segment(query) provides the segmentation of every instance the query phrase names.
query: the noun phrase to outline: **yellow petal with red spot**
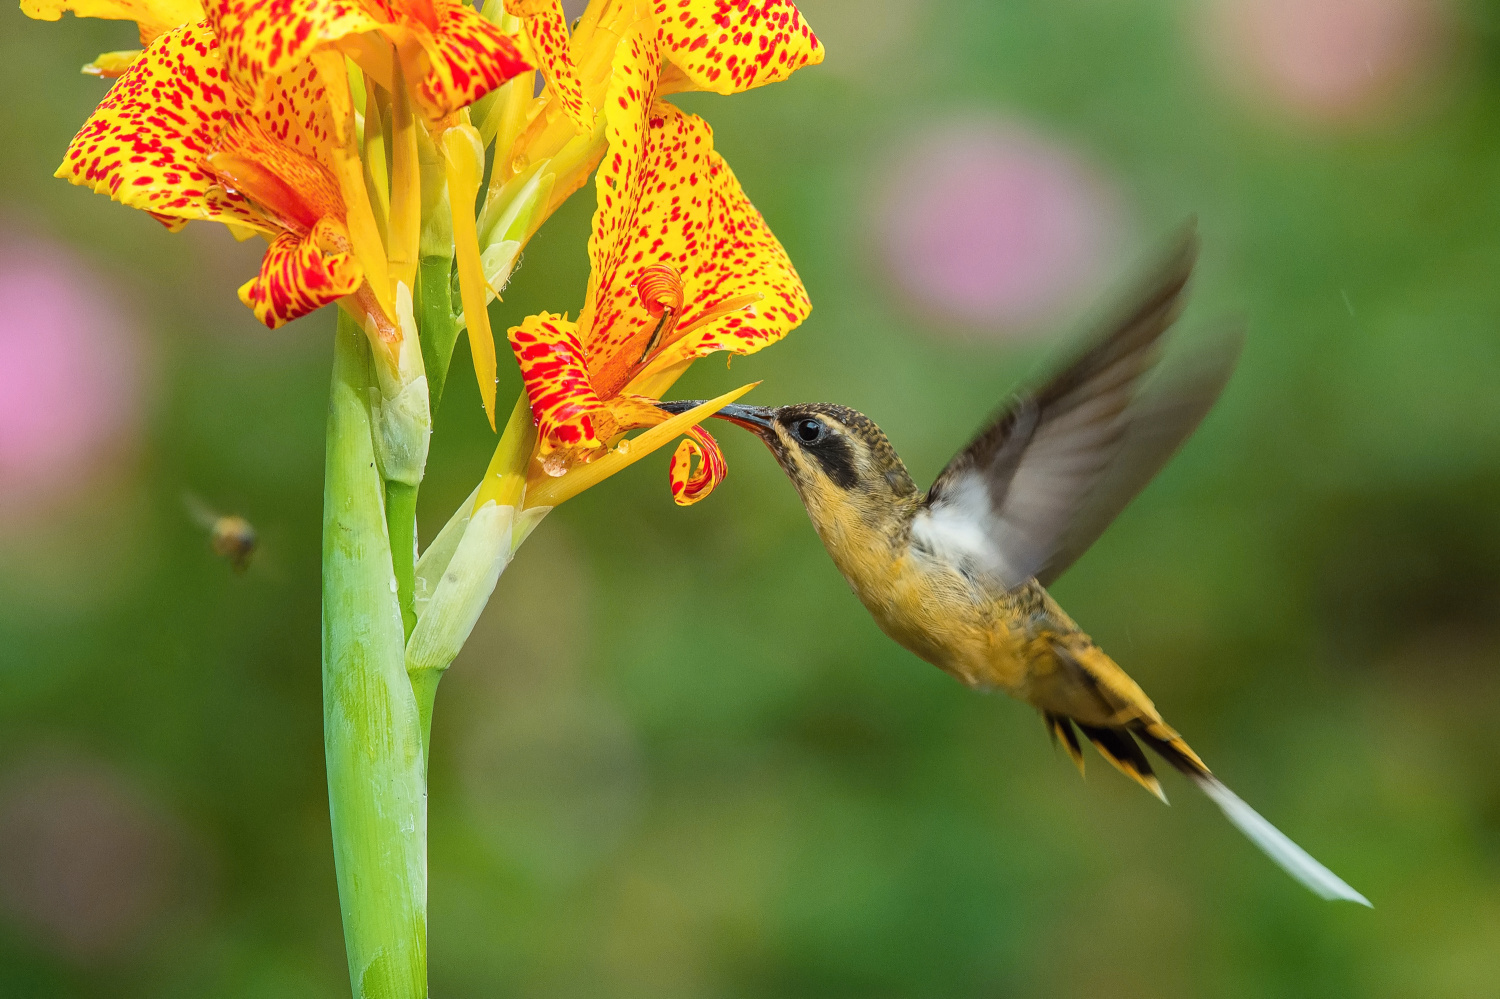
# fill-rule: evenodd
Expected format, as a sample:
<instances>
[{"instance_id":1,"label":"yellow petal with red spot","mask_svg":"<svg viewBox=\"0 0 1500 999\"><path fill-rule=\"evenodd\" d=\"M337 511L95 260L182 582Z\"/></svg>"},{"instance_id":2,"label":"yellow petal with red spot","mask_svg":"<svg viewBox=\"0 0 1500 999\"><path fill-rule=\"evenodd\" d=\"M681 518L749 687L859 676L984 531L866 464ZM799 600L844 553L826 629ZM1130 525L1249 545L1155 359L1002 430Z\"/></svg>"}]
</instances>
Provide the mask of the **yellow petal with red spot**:
<instances>
[{"instance_id":1,"label":"yellow petal with red spot","mask_svg":"<svg viewBox=\"0 0 1500 999\"><path fill-rule=\"evenodd\" d=\"M791 0L659 0L653 8L667 56L701 89L728 95L787 78L796 69L823 61L824 49Z\"/></svg>"},{"instance_id":2,"label":"yellow petal with red spot","mask_svg":"<svg viewBox=\"0 0 1500 999\"><path fill-rule=\"evenodd\" d=\"M451 0L433 0L434 25L427 32L425 23L411 26L426 50L428 67L416 91L416 98L430 118L440 118L472 103L513 77L531 67L508 34L469 7Z\"/></svg>"},{"instance_id":3,"label":"yellow petal with red spot","mask_svg":"<svg viewBox=\"0 0 1500 999\"><path fill-rule=\"evenodd\" d=\"M578 340L576 324L556 314L544 313L527 317L522 324L509 330L509 337L537 423L541 454L545 456L561 449L593 449L601 447L608 440L608 431L598 426L608 414L608 407L596 392L590 379L582 345Z\"/></svg>"},{"instance_id":4,"label":"yellow petal with red spot","mask_svg":"<svg viewBox=\"0 0 1500 999\"><path fill-rule=\"evenodd\" d=\"M324 228L337 225L325 219L314 232L304 237L288 232L274 240L264 256L259 274L239 289L239 297L265 325L273 329L356 291L363 281L363 273L350 252L326 252L320 244L336 242L337 234L325 233Z\"/></svg>"},{"instance_id":5,"label":"yellow petal with red spot","mask_svg":"<svg viewBox=\"0 0 1500 999\"><path fill-rule=\"evenodd\" d=\"M560 0L506 0L506 11L522 18L528 42L550 89L557 98L563 111L579 132L592 130L594 114L584 98L582 86L569 48L569 34L565 14Z\"/></svg>"},{"instance_id":6,"label":"yellow petal with red spot","mask_svg":"<svg viewBox=\"0 0 1500 999\"><path fill-rule=\"evenodd\" d=\"M223 76L214 35L204 24L181 26L159 37L116 83L70 144L57 176L108 195L129 206L174 219L208 219L236 223L269 232L269 228L242 196L223 190L202 163L231 115L241 104Z\"/></svg>"},{"instance_id":7,"label":"yellow petal with red spot","mask_svg":"<svg viewBox=\"0 0 1500 999\"><path fill-rule=\"evenodd\" d=\"M606 364L612 354L627 354L631 336L639 333L633 363L650 331L628 328L618 321L619 314L634 303L643 316L642 323L653 321L639 301L635 283L641 272L654 261L640 262L624 276L630 240L649 177L645 164L649 105L661 72L660 45L649 26L633 24L618 44L604 106L606 150L596 173L596 207L588 247L591 269L585 303L579 322L590 357ZM606 392L619 390L625 382L617 373Z\"/></svg>"},{"instance_id":8,"label":"yellow petal with red spot","mask_svg":"<svg viewBox=\"0 0 1500 999\"><path fill-rule=\"evenodd\" d=\"M108 19L131 20L137 23L142 44L148 44L162 33L177 27L202 20L205 12L198 0L21 0L21 10L29 17L45 20L58 20L63 12L72 11L76 16Z\"/></svg>"},{"instance_id":9,"label":"yellow petal with red spot","mask_svg":"<svg viewBox=\"0 0 1500 999\"><path fill-rule=\"evenodd\" d=\"M746 355L780 339L807 316L811 307L804 287L786 253L744 193L727 164L712 148L712 131L704 121L657 100L644 122L641 155L629 188L634 194L622 211L604 211L606 168L600 166L600 211L596 214L594 240L611 246L596 256L596 286L591 289L592 316L586 342L595 386L606 396L619 390L636 372L643 351L658 323L640 296L637 283L643 272L657 264L672 268L681 278L684 306L671 338L657 348L657 365L672 364L723 349ZM628 156L629 146L607 153L605 163ZM613 126L616 106L606 109Z\"/></svg>"},{"instance_id":10,"label":"yellow petal with red spot","mask_svg":"<svg viewBox=\"0 0 1500 999\"><path fill-rule=\"evenodd\" d=\"M269 99L273 82L281 74L296 70L317 49L353 34L379 29L380 25L361 2L350 0L209 0L206 7L208 20L217 33L230 79L257 105Z\"/></svg>"},{"instance_id":11,"label":"yellow petal with red spot","mask_svg":"<svg viewBox=\"0 0 1500 999\"><path fill-rule=\"evenodd\" d=\"M691 505L706 497L727 474L727 467L721 451L713 437L700 427L695 426L688 431L688 437L681 442L672 457L669 466L669 482L674 503L681 506Z\"/></svg>"}]
</instances>

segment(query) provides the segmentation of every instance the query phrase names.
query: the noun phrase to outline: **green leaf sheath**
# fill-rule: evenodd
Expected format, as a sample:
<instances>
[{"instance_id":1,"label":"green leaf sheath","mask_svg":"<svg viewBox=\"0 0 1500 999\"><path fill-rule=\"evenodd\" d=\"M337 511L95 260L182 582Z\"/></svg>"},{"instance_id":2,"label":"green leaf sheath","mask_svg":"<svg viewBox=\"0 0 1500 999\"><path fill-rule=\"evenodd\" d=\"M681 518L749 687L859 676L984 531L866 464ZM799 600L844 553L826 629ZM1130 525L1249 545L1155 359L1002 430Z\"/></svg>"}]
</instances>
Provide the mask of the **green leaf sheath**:
<instances>
[{"instance_id":1,"label":"green leaf sheath","mask_svg":"<svg viewBox=\"0 0 1500 999\"><path fill-rule=\"evenodd\" d=\"M428 380L431 409L435 422L459 329L452 305L451 293L452 257L426 256L420 258L416 307L425 370Z\"/></svg>"},{"instance_id":2,"label":"green leaf sheath","mask_svg":"<svg viewBox=\"0 0 1500 999\"><path fill-rule=\"evenodd\" d=\"M405 637L409 637L417 619L414 603L414 571L416 555L416 507L418 486L388 479L385 485L386 515L394 571L398 586L397 595Z\"/></svg>"},{"instance_id":3,"label":"green leaf sheath","mask_svg":"<svg viewBox=\"0 0 1500 999\"><path fill-rule=\"evenodd\" d=\"M426 814L422 741L416 701L405 669L404 636L371 431L368 397L372 380L364 334L340 311L327 433L323 559L323 668L325 747L336 870L353 991L357 999L426 999Z\"/></svg>"}]
</instances>

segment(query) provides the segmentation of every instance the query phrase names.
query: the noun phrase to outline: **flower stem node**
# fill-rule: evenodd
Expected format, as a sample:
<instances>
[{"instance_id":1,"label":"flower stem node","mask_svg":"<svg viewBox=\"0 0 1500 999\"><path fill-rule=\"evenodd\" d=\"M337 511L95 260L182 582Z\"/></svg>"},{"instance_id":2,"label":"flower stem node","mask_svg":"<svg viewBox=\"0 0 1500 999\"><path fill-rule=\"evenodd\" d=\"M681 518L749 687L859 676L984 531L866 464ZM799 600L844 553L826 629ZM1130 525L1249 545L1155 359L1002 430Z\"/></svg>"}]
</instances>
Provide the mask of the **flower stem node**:
<instances>
[{"instance_id":1,"label":"flower stem node","mask_svg":"<svg viewBox=\"0 0 1500 999\"><path fill-rule=\"evenodd\" d=\"M397 285L396 310L401 333L394 371L384 359L388 354L377 352L374 366L379 387L371 390L371 413L377 462L384 479L416 486L420 484L427 459L431 430L429 388L414 318L411 291L403 282ZM366 319L367 334L374 343L378 335L373 321Z\"/></svg>"}]
</instances>

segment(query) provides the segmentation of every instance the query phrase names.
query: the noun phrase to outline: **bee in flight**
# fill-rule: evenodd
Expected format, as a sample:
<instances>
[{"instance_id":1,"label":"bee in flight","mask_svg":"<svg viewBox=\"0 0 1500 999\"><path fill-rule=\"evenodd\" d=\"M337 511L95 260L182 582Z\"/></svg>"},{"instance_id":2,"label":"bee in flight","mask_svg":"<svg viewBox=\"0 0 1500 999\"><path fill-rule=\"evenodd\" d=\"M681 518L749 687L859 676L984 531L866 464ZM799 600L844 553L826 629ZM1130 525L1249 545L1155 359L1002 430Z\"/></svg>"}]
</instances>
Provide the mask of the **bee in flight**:
<instances>
[{"instance_id":1,"label":"bee in flight","mask_svg":"<svg viewBox=\"0 0 1500 999\"><path fill-rule=\"evenodd\" d=\"M230 563L237 574L245 572L257 549L258 537L255 527L246 519L238 515L223 515L216 512L192 494L184 494L183 501L190 517L201 527L208 531L213 552Z\"/></svg>"},{"instance_id":2,"label":"bee in flight","mask_svg":"<svg viewBox=\"0 0 1500 999\"><path fill-rule=\"evenodd\" d=\"M1131 305L1051 380L1019 395L948 464L928 491L920 491L882 430L862 413L832 404L800 404L771 408L731 404L714 415L752 431L764 441L799 493L820 538L856 594L886 635L975 690L1002 690L1036 707L1052 738L1083 768L1079 732L1116 768L1165 801L1142 744L1182 773L1218 805L1231 822L1283 869L1322 898L1370 902L1271 825L1217 779L1129 675L1074 622L1045 589L1085 551L1193 432L1224 389L1239 356L1239 335L1215 339L1177 372L1145 384L1158 359L1164 335L1177 318L1196 257L1196 238L1189 232ZM662 403L667 412L684 413L698 402Z\"/></svg>"}]
</instances>

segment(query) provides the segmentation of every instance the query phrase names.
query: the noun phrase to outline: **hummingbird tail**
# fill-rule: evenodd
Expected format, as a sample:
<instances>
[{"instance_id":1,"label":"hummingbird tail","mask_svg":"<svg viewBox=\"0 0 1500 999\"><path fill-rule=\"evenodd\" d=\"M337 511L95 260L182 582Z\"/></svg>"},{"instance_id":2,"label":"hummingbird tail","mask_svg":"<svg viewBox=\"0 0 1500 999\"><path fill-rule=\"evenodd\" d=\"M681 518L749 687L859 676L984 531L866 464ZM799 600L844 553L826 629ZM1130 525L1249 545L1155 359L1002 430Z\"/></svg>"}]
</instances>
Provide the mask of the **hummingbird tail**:
<instances>
[{"instance_id":1,"label":"hummingbird tail","mask_svg":"<svg viewBox=\"0 0 1500 999\"><path fill-rule=\"evenodd\" d=\"M1219 807L1229 821L1268 857L1296 880L1320 897L1329 900L1345 900L1371 907L1369 900L1324 866L1249 806L1211 773L1180 737L1163 725L1151 725L1151 729L1160 729L1164 731L1136 730L1135 734L1164 759L1182 772ZM1160 737L1169 733L1170 739Z\"/></svg>"},{"instance_id":2,"label":"hummingbird tail","mask_svg":"<svg viewBox=\"0 0 1500 999\"><path fill-rule=\"evenodd\" d=\"M1061 744L1082 775L1085 771L1084 759L1078 736L1079 730L1109 763L1165 802L1166 797L1144 753L1127 730L1087 726L1059 713L1043 711L1043 719L1054 745Z\"/></svg>"}]
</instances>

